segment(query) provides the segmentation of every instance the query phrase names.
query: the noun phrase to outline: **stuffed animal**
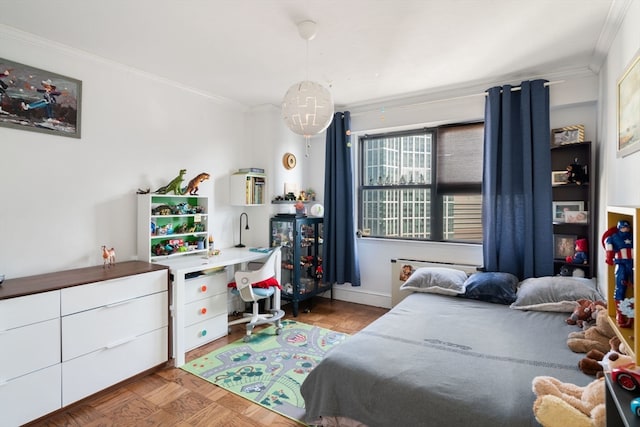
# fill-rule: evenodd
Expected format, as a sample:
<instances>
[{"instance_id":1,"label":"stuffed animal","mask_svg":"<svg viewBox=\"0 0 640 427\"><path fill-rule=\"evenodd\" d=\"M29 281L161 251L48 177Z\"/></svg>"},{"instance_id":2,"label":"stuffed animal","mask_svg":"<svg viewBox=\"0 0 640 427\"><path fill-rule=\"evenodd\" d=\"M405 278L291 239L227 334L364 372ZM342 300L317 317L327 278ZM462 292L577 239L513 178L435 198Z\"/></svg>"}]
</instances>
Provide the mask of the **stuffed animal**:
<instances>
[{"instance_id":1,"label":"stuffed animal","mask_svg":"<svg viewBox=\"0 0 640 427\"><path fill-rule=\"evenodd\" d=\"M578 164L578 159L576 158L573 163L566 166L567 182L572 183L579 185L588 182L588 175L585 166Z\"/></svg>"},{"instance_id":2,"label":"stuffed animal","mask_svg":"<svg viewBox=\"0 0 640 427\"><path fill-rule=\"evenodd\" d=\"M613 369L622 366L626 367L630 369L635 369L636 367L635 363L632 357L627 355L622 354L615 351L611 351L606 353L600 363L601 363L605 372L609 372Z\"/></svg>"},{"instance_id":3,"label":"stuffed animal","mask_svg":"<svg viewBox=\"0 0 640 427\"><path fill-rule=\"evenodd\" d=\"M598 306L606 308L606 303L602 301L593 301L586 299L578 299L576 307L570 316L566 319L566 323L572 325L576 325L583 327L585 322L590 322L589 326L595 322L597 314L596 309Z\"/></svg>"},{"instance_id":4,"label":"stuffed animal","mask_svg":"<svg viewBox=\"0 0 640 427\"><path fill-rule=\"evenodd\" d=\"M606 363L608 368L608 361L602 362L606 357L607 359L610 353L604 353L596 349L592 349L587 352L584 358L579 361L578 364L579 369L585 374L594 376L598 379L604 375L604 366ZM621 354L625 354L624 349L625 347L617 336L613 336L609 341L611 352L616 352Z\"/></svg>"},{"instance_id":5,"label":"stuffed animal","mask_svg":"<svg viewBox=\"0 0 640 427\"><path fill-rule=\"evenodd\" d=\"M583 387L568 383L564 383L553 377L547 376L534 377L532 384L532 388L537 397L533 406L533 411L536 418L543 427L605 427L606 421L605 398L605 386L603 378L597 379Z\"/></svg>"},{"instance_id":6,"label":"stuffed animal","mask_svg":"<svg viewBox=\"0 0 640 427\"><path fill-rule=\"evenodd\" d=\"M610 345L609 340L616 334L609 322L607 311L600 305L596 305L595 311L597 312L595 324L583 331L577 332L573 332L568 335L567 344L570 349L577 353L586 353L593 349L597 349L603 353L610 351Z\"/></svg>"}]
</instances>

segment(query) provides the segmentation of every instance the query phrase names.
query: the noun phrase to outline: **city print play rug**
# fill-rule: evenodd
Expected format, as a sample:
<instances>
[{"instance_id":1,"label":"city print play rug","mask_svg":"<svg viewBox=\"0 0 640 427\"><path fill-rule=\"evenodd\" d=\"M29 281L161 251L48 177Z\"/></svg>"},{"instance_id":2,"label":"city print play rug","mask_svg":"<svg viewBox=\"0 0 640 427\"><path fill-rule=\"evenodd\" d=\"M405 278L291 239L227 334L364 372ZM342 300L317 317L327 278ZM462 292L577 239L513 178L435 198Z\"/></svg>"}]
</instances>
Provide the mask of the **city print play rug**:
<instances>
[{"instance_id":1,"label":"city print play rug","mask_svg":"<svg viewBox=\"0 0 640 427\"><path fill-rule=\"evenodd\" d=\"M308 374L322 359L328 350L344 341L349 335L290 320L283 320L281 335L275 335L275 327L271 326L253 333L250 341L245 343L242 339L185 364L182 369L275 412L304 424L304 401L300 393L300 386Z\"/></svg>"}]
</instances>

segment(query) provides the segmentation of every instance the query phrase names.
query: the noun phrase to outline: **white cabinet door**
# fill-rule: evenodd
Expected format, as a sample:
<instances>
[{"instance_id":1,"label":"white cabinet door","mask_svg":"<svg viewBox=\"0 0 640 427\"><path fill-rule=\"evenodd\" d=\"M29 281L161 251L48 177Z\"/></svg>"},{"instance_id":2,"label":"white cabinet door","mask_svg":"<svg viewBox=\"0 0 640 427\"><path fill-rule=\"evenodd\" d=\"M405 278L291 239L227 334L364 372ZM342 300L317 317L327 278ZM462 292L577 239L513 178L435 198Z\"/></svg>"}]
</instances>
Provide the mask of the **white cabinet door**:
<instances>
[{"instance_id":1,"label":"white cabinet door","mask_svg":"<svg viewBox=\"0 0 640 427\"><path fill-rule=\"evenodd\" d=\"M117 303L141 296L160 292L168 290L168 285L167 270L161 270L135 275L78 286L61 289L61 312L62 316L103 306Z\"/></svg>"},{"instance_id":2,"label":"white cabinet door","mask_svg":"<svg viewBox=\"0 0 640 427\"><path fill-rule=\"evenodd\" d=\"M168 329L164 327L112 348L102 349L80 357L62 363L62 404L65 406L84 398L108 387L167 361L168 337Z\"/></svg>"},{"instance_id":3,"label":"white cabinet door","mask_svg":"<svg viewBox=\"0 0 640 427\"><path fill-rule=\"evenodd\" d=\"M61 365L57 364L4 383L0 382L0 426L5 427L12 427L24 424L61 408Z\"/></svg>"},{"instance_id":4,"label":"white cabinet door","mask_svg":"<svg viewBox=\"0 0 640 427\"><path fill-rule=\"evenodd\" d=\"M168 326L168 291L142 297L62 317L62 360L66 361L99 349L106 349L114 347L121 343L132 340L141 335L153 330Z\"/></svg>"}]
</instances>

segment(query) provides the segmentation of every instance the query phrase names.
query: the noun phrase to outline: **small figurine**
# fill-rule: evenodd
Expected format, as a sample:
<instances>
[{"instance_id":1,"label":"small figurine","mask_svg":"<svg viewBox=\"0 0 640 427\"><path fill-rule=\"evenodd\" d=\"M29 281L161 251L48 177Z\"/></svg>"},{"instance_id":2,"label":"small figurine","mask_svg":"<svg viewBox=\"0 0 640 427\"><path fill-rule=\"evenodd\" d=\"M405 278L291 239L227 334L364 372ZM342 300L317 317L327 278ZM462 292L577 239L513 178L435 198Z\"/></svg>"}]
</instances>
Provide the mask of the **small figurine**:
<instances>
[{"instance_id":1,"label":"small figurine","mask_svg":"<svg viewBox=\"0 0 640 427\"><path fill-rule=\"evenodd\" d=\"M181 190L182 194L197 195L198 190L201 183L206 180L210 178L209 174L204 172L199 174L191 180L189 181L188 185Z\"/></svg>"},{"instance_id":2,"label":"small figurine","mask_svg":"<svg viewBox=\"0 0 640 427\"><path fill-rule=\"evenodd\" d=\"M115 265L116 258L115 249L113 248L108 249L105 245L102 246L103 268L109 267L113 265Z\"/></svg>"},{"instance_id":3,"label":"small figurine","mask_svg":"<svg viewBox=\"0 0 640 427\"><path fill-rule=\"evenodd\" d=\"M633 238L629 221L625 220L619 220L616 227L609 228L602 236L602 243L606 252L606 263L611 266L615 265L615 286L614 299L616 307L616 322L621 327L629 327L633 326L633 319L623 313L620 307L620 303L624 300L627 288L633 286Z\"/></svg>"},{"instance_id":4,"label":"small figurine","mask_svg":"<svg viewBox=\"0 0 640 427\"><path fill-rule=\"evenodd\" d=\"M588 182L588 177L586 167L578 163L578 159L576 158L573 163L566 167L567 181L569 183L574 183L578 185Z\"/></svg>"},{"instance_id":5,"label":"small figurine","mask_svg":"<svg viewBox=\"0 0 640 427\"><path fill-rule=\"evenodd\" d=\"M571 256L566 256L566 262L574 264L588 264L588 259L587 255L588 249L587 239L577 239L575 243L575 253L572 258Z\"/></svg>"},{"instance_id":6,"label":"small figurine","mask_svg":"<svg viewBox=\"0 0 640 427\"><path fill-rule=\"evenodd\" d=\"M171 190L177 195L183 195L181 185L184 180L184 176L186 173L186 169L181 169L178 176L175 178L168 184L156 190L155 193L160 194L168 194Z\"/></svg>"}]
</instances>

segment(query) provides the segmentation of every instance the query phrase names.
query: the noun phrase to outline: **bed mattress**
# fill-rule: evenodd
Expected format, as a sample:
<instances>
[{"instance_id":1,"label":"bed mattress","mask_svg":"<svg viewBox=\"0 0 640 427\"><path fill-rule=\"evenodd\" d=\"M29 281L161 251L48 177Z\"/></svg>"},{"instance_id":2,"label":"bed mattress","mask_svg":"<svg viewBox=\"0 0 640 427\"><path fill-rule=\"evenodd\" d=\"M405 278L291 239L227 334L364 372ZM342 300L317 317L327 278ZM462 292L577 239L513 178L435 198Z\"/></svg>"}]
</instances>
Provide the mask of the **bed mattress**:
<instances>
[{"instance_id":1,"label":"bed mattress","mask_svg":"<svg viewBox=\"0 0 640 427\"><path fill-rule=\"evenodd\" d=\"M386 314L329 352L324 359L310 374L302 385L301 392L305 400L307 422L313 422L322 416L346 417L371 426L452 426L498 427L538 426L532 411L534 399L531 383L534 376L547 375L582 386L594 380L577 369L577 363L585 355L573 353L566 345L567 334L580 329L565 323L567 313L513 310L509 306L456 297L415 292Z\"/></svg>"}]
</instances>

